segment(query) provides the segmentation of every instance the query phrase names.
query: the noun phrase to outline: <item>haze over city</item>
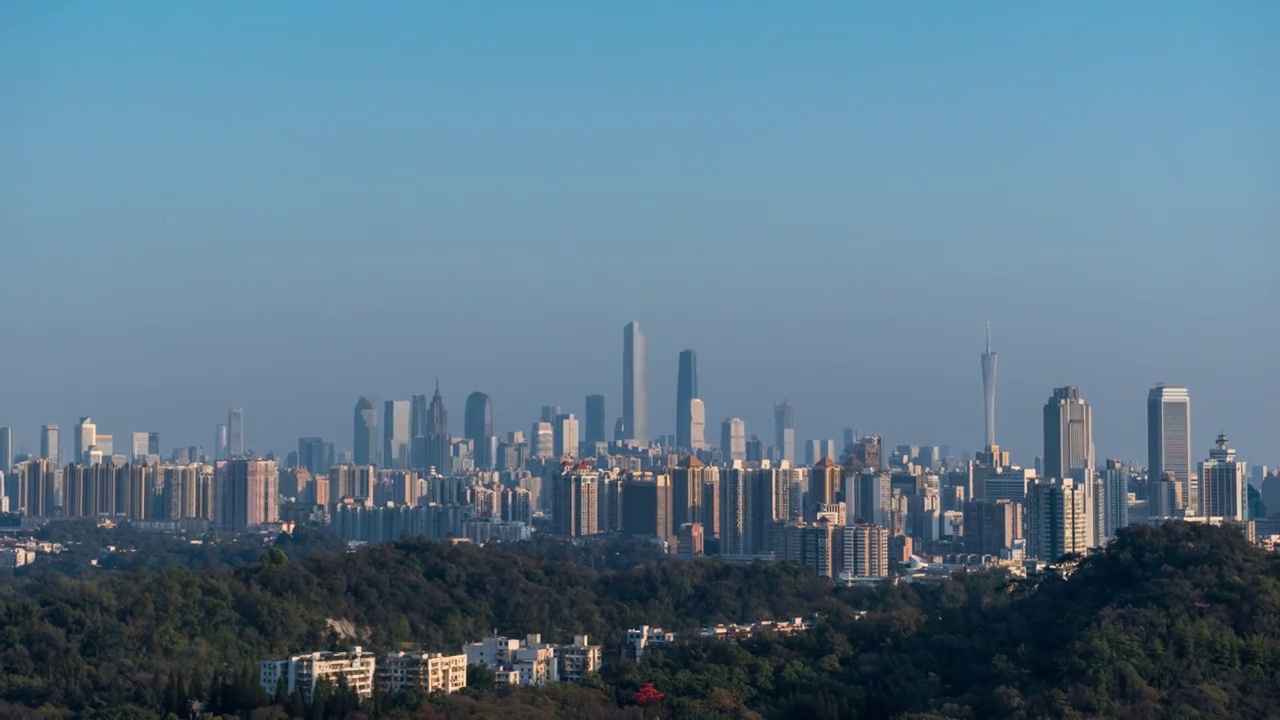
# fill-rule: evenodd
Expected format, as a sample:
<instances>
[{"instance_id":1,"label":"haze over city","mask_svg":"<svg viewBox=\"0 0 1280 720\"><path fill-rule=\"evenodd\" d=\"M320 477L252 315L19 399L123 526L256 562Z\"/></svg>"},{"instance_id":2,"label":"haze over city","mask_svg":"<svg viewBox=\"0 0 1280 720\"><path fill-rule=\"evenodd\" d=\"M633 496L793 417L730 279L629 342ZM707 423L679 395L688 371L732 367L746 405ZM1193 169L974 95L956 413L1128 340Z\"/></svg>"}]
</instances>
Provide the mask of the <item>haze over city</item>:
<instances>
[{"instance_id":1,"label":"haze over city","mask_svg":"<svg viewBox=\"0 0 1280 720\"><path fill-rule=\"evenodd\" d=\"M1280 407L1275 388L1280 257L1280 105L1276 10L1142 3L1037 10L981 2L930 10L774 4L745 13L667 3L622 10L575 3L509 7L499 20L477 7L400 4L379 8L242 9L142 3L78 9L25 3L0 10L0 217L6 380L0 387L0 424L12 426L21 449L36 451L39 426L92 415L106 431L160 430L165 445L209 444L229 405L244 406L249 446L283 453L309 434L349 442L355 398L402 399L440 385L457 426L468 392L491 395L498 430L526 429L544 404L581 414L585 394L606 394L610 421L621 412L621 326L638 318L648 337L650 434L674 433L677 352L695 348L709 431L730 415L745 418L748 433L771 437L773 402L790 399L799 438L837 437L844 426L882 435L887 443L932 443L970 452L983 446L980 361L988 321L1000 356L1000 442L1025 464L1041 451L1041 408L1054 387L1076 384L1092 405L1098 457L1145 458L1145 393L1159 380L1191 389L1195 458L1224 430L1243 457L1262 463L1280 460Z\"/></svg>"}]
</instances>

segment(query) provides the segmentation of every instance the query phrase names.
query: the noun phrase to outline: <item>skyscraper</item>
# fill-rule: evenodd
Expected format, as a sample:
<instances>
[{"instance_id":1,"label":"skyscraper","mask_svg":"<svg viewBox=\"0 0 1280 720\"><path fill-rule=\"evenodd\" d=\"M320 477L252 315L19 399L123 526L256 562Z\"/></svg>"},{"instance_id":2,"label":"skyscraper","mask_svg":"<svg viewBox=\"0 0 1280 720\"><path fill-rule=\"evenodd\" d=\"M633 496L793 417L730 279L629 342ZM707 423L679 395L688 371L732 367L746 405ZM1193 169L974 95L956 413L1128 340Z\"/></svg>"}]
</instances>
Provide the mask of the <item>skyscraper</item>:
<instances>
[{"instance_id":1,"label":"skyscraper","mask_svg":"<svg viewBox=\"0 0 1280 720\"><path fill-rule=\"evenodd\" d=\"M215 436L215 444L214 446L215 460L226 459L228 450L228 431L226 425L220 423L216 425Z\"/></svg>"},{"instance_id":2,"label":"skyscraper","mask_svg":"<svg viewBox=\"0 0 1280 720\"><path fill-rule=\"evenodd\" d=\"M1031 556L1047 562L1055 562L1064 555L1087 552L1086 534L1090 520L1086 517L1084 490L1071 479L1036 480L1029 488L1027 515L1028 529L1027 538L1027 552Z\"/></svg>"},{"instance_id":3,"label":"skyscraper","mask_svg":"<svg viewBox=\"0 0 1280 720\"><path fill-rule=\"evenodd\" d=\"M990 326L988 322L987 331L986 351L981 355L985 410L985 447L996 446L996 394L998 362L998 354L991 350L991 333Z\"/></svg>"},{"instance_id":4,"label":"skyscraper","mask_svg":"<svg viewBox=\"0 0 1280 720\"><path fill-rule=\"evenodd\" d=\"M721 451L725 462L731 462L735 460L745 460L747 455L746 450L746 440L745 423L741 418L728 418L722 422L721 445Z\"/></svg>"},{"instance_id":5,"label":"skyscraper","mask_svg":"<svg viewBox=\"0 0 1280 720\"><path fill-rule=\"evenodd\" d=\"M464 437L472 441L474 449L474 458L477 469L491 469L494 461L489 452L490 448L489 438L493 435L492 404L489 395L479 391L469 394L465 403L464 422Z\"/></svg>"},{"instance_id":6,"label":"skyscraper","mask_svg":"<svg viewBox=\"0 0 1280 720\"><path fill-rule=\"evenodd\" d=\"M133 432L131 435L130 458L133 463L145 462L146 458L149 453L149 432Z\"/></svg>"},{"instance_id":7,"label":"skyscraper","mask_svg":"<svg viewBox=\"0 0 1280 720\"><path fill-rule=\"evenodd\" d=\"M228 430L228 457L233 458L243 456L246 452L246 441L244 423L244 414L243 407L229 407L227 424Z\"/></svg>"},{"instance_id":8,"label":"skyscraper","mask_svg":"<svg viewBox=\"0 0 1280 720\"><path fill-rule=\"evenodd\" d=\"M553 453L556 458L578 458L579 432L578 422L573 414L561 414L554 419L553 426Z\"/></svg>"},{"instance_id":9,"label":"skyscraper","mask_svg":"<svg viewBox=\"0 0 1280 720\"><path fill-rule=\"evenodd\" d=\"M353 438L353 460L358 465L379 465L379 448L378 415L375 404L368 398L363 396L358 399L354 409L353 418L354 433Z\"/></svg>"},{"instance_id":10,"label":"skyscraper","mask_svg":"<svg viewBox=\"0 0 1280 720\"><path fill-rule=\"evenodd\" d=\"M408 469L412 436L410 430L410 400L396 400L384 402L382 430L383 438L383 463L386 467L399 470Z\"/></svg>"},{"instance_id":11,"label":"skyscraper","mask_svg":"<svg viewBox=\"0 0 1280 720\"><path fill-rule=\"evenodd\" d=\"M41 427L41 445L40 456L41 458L53 460L56 466L59 462L60 448L59 425L48 424Z\"/></svg>"},{"instance_id":12,"label":"skyscraper","mask_svg":"<svg viewBox=\"0 0 1280 720\"><path fill-rule=\"evenodd\" d=\"M445 409L437 380L434 394L427 412L427 429L425 458L427 467L434 467L440 475L449 476L452 472L452 438L448 431L447 413Z\"/></svg>"},{"instance_id":13,"label":"skyscraper","mask_svg":"<svg viewBox=\"0 0 1280 720\"><path fill-rule=\"evenodd\" d=\"M1181 487L1184 507L1190 514L1196 512L1199 506L1198 495L1191 475L1192 463L1190 398L1186 388L1165 386L1162 382L1150 390L1148 400L1148 476L1151 481L1157 481L1168 475Z\"/></svg>"},{"instance_id":14,"label":"skyscraper","mask_svg":"<svg viewBox=\"0 0 1280 720\"><path fill-rule=\"evenodd\" d=\"M775 423L775 446L778 459L794 463L796 459L795 452L795 439L794 416L793 407L785 399L781 404L777 404L774 409Z\"/></svg>"},{"instance_id":15,"label":"skyscraper","mask_svg":"<svg viewBox=\"0 0 1280 720\"><path fill-rule=\"evenodd\" d=\"M13 446L13 434L11 428L7 427L0 427L0 472L7 473L11 472L13 468L13 459L14 455Z\"/></svg>"},{"instance_id":16,"label":"skyscraper","mask_svg":"<svg viewBox=\"0 0 1280 720\"><path fill-rule=\"evenodd\" d=\"M697 369L697 361L695 352L690 349L685 349L679 355L676 409L677 447L686 450L694 448L692 436L693 415L692 410L692 401L698 398Z\"/></svg>"},{"instance_id":17,"label":"skyscraper","mask_svg":"<svg viewBox=\"0 0 1280 720\"><path fill-rule=\"evenodd\" d=\"M1073 471L1086 468L1092 470L1096 467L1092 437L1091 408L1082 398L1078 387L1070 386L1055 389L1044 407L1044 476L1050 478L1070 478Z\"/></svg>"},{"instance_id":18,"label":"skyscraper","mask_svg":"<svg viewBox=\"0 0 1280 720\"><path fill-rule=\"evenodd\" d=\"M428 417L429 400L426 395L413 395L411 399L410 416L410 442L411 446L410 455L411 459L410 463L413 468L423 470L427 469L426 450L427 443L426 438L429 432Z\"/></svg>"},{"instance_id":19,"label":"skyscraper","mask_svg":"<svg viewBox=\"0 0 1280 720\"><path fill-rule=\"evenodd\" d=\"M590 445L607 441L606 426L606 415L605 396L596 394L586 396L585 433L584 442Z\"/></svg>"},{"instance_id":20,"label":"skyscraper","mask_svg":"<svg viewBox=\"0 0 1280 720\"><path fill-rule=\"evenodd\" d=\"M1248 519L1247 476L1247 463L1236 460L1236 454L1225 435L1220 434L1208 460L1204 461L1200 466L1201 514L1206 517L1218 517L1237 522L1243 522Z\"/></svg>"},{"instance_id":21,"label":"skyscraper","mask_svg":"<svg viewBox=\"0 0 1280 720\"><path fill-rule=\"evenodd\" d=\"M647 358L645 337L636 320L624 326L623 385L623 418L625 438L633 444L643 446L648 444L647 389L646 372Z\"/></svg>"},{"instance_id":22,"label":"skyscraper","mask_svg":"<svg viewBox=\"0 0 1280 720\"><path fill-rule=\"evenodd\" d=\"M86 416L81 418L74 430L75 454L74 458L75 462L88 464L90 451L97 443L97 436L96 427L91 418Z\"/></svg>"},{"instance_id":23,"label":"skyscraper","mask_svg":"<svg viewBox=\"0 0 1280 720\"><path fill-rule=\"evenodd\" d=\"M706 418L706 413L703 401L697 397L689 401L690 409L690 431L689 450L704 450L707 446L705 434Z\"/></svg>"}]
</instances>

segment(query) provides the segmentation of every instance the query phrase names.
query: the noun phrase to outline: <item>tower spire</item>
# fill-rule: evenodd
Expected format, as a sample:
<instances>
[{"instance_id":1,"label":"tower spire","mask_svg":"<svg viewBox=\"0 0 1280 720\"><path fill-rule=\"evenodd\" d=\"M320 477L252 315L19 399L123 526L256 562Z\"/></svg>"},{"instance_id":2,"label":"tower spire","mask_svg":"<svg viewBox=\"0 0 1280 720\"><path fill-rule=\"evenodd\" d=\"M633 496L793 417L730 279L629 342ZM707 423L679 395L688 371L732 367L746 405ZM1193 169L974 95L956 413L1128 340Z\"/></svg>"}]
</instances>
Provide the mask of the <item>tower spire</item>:
<instances>
[{"instance_id":1,"label":"tower spire","mask_svg":"<svg viewBox=\"0 0 1280 720\"><path fill-rule=\"evenodd\" d=\"M989 355L991 352L991 324L989 320L986 324L986 351Z\"/></svg>"}]
</instances>

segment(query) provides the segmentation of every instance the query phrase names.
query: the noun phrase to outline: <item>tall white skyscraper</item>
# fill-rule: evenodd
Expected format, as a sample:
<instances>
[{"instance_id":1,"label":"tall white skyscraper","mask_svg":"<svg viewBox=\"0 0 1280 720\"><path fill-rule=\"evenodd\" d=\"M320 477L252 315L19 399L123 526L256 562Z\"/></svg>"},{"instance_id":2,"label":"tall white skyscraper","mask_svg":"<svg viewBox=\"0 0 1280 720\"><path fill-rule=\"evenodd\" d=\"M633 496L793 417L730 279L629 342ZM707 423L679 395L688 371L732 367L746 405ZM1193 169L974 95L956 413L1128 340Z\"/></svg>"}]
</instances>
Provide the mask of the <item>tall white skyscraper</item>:
<instances>
[{"instance_id":1,"label":"tall white skyscraper","mask_svg":"<svg viewBox=\"0 0 1280 720\"><path fill-rule=\"evenodd\" d=\"M50 424L48 425L43 425L41 429L41 444L40 457L44 459L52 459L57 466L60 459L60 449L59 426Z\"/></svg>"},{"instance_id":2,"label":"tall white skyscraper","mask_svg":"<svg viewBox=\"0 0 1280 720\"><path fill-rule=\"evenodd\" d=\"M1183 509L1190 514L1197 512L1200 504L1195 480L1192 476L1191 413L1188 389L1181 387L1171 387L1160 384L1150 390L1148 400L1148 470L1150 482L1158 481L1168 474L1182 489Z\"/></svg>"},{"instance_id":3,"label":"tall white skyscraper","mask_svg":"<svg viewBox=\"0 0 1280 720\"><path fill-rule=\"evenodd\" d=\"M150 432L133 432L131 435L131 453L130 458L135 463L144 462L150 453Z\"/></svg>"},{"instance_id":4,"label":"tall white skyscraper","mask_svg":"<svg viewBox=\"0 0 1280 720\"><path fill-rule=\"evenodd\" d=\"M561 414L556 417L553 423L553 446L554 456L558 458L577 458L579 446L579 423L573 414Z\"/></svg>"},{"instance_id":5,"label":"tall white skyscraper","mask_svg":"<svg viewBox=\"0 0 1280 720\"><path fill-rule=\"evenodd\" d=\"M406 400L384 402L383 427L383 463L386 467L403 470L409 467L411 442L410 427L410 414L411 402Z\"/></svg>"},{"instance_id":6,"label":"tall white skyscraper","mask_svg":"<svg viewBox=\"0 0 1280 720\"><path fill-rule=\"evenodd\" d=\"M705 436L706 415L703 401L698 398L694 398L689 401L690 405L690 424L689 428L690 436L690 450L701 450L707 447Z\"/></svg>"},{"instance_id":7,"label":"tall white skyscraper","mask_svg":"<svg viewBox=\"0 0 1280 720\"><path fill-rule=\"evenodd\" d=\"M86 416L81 418L74 429L75 454L74 461L88 464L89 451L97 445L97 436L96 425L91 418Z\"/></svg>"},{"instance_id":8,"label":"tall white skyscraper","mask_svg":"<svg viewBox=\"0 0 1280 720\"><path fill-rule=\"evenodd\" d=\"M228 445L228 434L226 425L220 423L216 425L214 454L215 460L227 459Z\"/></svg>"},{"instance_id":9,"label":"tall white skyscraper","mask_svg":"<svg viewBox=\"0 0 1280 720\"><path fill-rule=\"evenodd\" d=\"M737 417L724 420L722 424L721 443L721 450L725 461L746 460L746 441L745 422Z\"/></svg>"},{"instance_id":10,"label":"tall white skyscraper","mask_svg":"<svg viewBox=\"0 0 1280 720\"><path fill-rule=\"evenodd\" d=\"M1236 460L1236 454L1225 435L1220 434L1208 460L1200 464L1201 514L1207 517L1219 517L1238 522L1243 522L1248 519L1247 478L1247 463Z\"/></svg>"},{"instance_id":11,"label":"tall white skyscraper","mask_svg":"<svg viewBox=\"0 0 1280 720\"><path fill-rule=\"evenodd\" d=\"M648 444L647 385L646 375L647 369L646 339L636 320L624 326L623 385L623 419L625 438L634 444L643 446Z\"/></svg>"}]
</instances>

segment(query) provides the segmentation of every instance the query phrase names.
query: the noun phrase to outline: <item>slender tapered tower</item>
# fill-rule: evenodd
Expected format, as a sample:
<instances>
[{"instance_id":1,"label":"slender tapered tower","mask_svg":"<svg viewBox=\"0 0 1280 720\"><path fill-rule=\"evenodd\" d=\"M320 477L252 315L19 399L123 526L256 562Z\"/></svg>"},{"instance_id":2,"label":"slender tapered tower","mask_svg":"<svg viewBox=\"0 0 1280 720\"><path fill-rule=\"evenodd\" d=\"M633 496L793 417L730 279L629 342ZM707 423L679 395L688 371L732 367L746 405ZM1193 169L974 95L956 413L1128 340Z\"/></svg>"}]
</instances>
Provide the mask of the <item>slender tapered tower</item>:
<instances>
[{"instance_id":1,"label":"slender tapered tower","mask_svg":"<svg viewBox=\"0 0 1280 720\"><path fill-rule=\"evenodd\" d=\"M985 447L991 447L996 445L996 394L997 384L998 354L991 349L991 330L990 323L987 324L986 351L981 355L985 408Z\"/></svg>"}]
</instances>

